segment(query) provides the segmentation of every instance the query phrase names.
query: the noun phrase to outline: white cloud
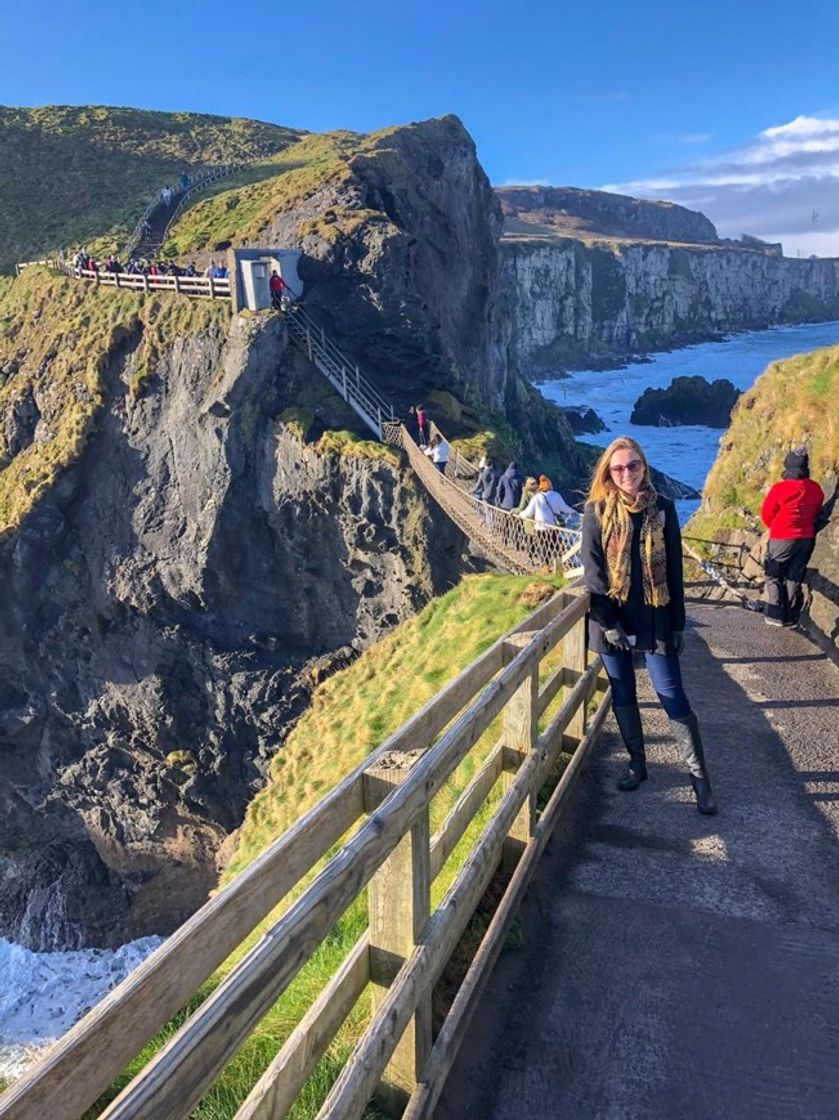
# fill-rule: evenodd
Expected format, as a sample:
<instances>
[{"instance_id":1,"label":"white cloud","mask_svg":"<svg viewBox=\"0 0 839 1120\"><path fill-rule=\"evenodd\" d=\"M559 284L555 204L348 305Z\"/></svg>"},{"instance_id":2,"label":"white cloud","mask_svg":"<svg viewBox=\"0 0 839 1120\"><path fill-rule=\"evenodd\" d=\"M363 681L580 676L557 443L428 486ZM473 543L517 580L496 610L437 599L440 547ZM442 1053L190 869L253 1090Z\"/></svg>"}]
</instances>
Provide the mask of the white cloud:
<instances>
[{"instance_id":1,"label":"white cloud","mask_svg":"<svg viewBox=\"0 0 839 1120\"><path fill-rule=\"evenodd\" d=\"M513 178L505 180L500 186L505 187L547 186L550 182L550 177L531 179Z\"/></svg>"},{"instance_id":2,"label":"white cloud","mask_svg":"<svg viewBox=\"0 0 839 1120\"><path fill-rule=\"evenodd\" d=\"M657 177L607 185L603 189L644 197L666 199L702 211L715 222L721 236L738 236L745 231L774 241L783 240L787 254L839 255L839 120L834 116L799 116L786 123L764 129L754 139L737 148L692 162Z\"/></svg>"}]
</instances>

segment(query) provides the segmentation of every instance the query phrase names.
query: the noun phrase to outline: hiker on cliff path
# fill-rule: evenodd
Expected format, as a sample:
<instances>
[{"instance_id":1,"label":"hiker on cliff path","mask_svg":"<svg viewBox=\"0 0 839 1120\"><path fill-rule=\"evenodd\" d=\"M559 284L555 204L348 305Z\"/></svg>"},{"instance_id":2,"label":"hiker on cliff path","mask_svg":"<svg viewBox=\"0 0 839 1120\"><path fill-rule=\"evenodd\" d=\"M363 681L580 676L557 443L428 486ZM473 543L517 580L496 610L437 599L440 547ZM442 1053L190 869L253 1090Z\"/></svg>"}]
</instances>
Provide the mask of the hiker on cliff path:
<instances>
[{"instance_id":1,"label":"hiker on cliff path","mask_svg":"<svg viewBox=\"0 0 839 1120\"><path fill-rule=\"evenodd\" d=\"M269 284L272 305L276 310L284 309L283 298L284 294L287 290L288 286L281 275L274 269L270 278Z\"/></svg>"},{"instance_id":2,"label":"hiker on cliff path","mask_svg":"<svg viewBox=\"0 0 839 1120\"><path fill-rule=\"evenodd\" d=\"M422 405L415 406L415 416L417 428L419 446L423 447L427 444L428 430L428 420L426 412Z\"/></svg>"},{"instance_id":3,"label":"hiker on cliff path","mask_svg":"<svg viewBox=\"0 0 839 1120\"><path fill-rule=\"evenodd\" d=\"M600 654L611 685L615 718L630 757L627 773L618 782L619 791L636 790L647 777L644 737L637 697L634 664L635 654L643 655L652 682L689 772L699 812L710 815L718 811L708 774L698 722L683 687L679 657L684 645L685 617L681 535L673 502L656 494L646 458L640 446L630 437L618 437L608 446L595 467L582 524L582 557L585 585L591 597L588 631L589 649Z\"/></svg>"},{"instance_id":4,"label":"hiker on cliff path","mask_svg":"<svg viewBox=\"0 0 839 1120\"><path fill-rule=\"evenodd\" d=\"M809 457L805 448L799 448L785 456L782 480L772 486L762 504L761 518L769 530L768 550L764 566L766 603L764 618L765 624L777 626L792 626L797 623L803 602L802 583L808 562L814 549L818 520L824 505L824 491L809 475Z\"/></svg>"},{"instance_id":5,"label":"hiker on cliff path","mask_svg":"<svg viewBox=\"0 0 839 1120\"><path fill-rule=\"evenodd\" d=\"M500 473L489 458L482 459L483 465L479 473L476 485L472 492L473 496L488 504L495 504L498 485L500 477Z\"/></svg>"}]
</instances>

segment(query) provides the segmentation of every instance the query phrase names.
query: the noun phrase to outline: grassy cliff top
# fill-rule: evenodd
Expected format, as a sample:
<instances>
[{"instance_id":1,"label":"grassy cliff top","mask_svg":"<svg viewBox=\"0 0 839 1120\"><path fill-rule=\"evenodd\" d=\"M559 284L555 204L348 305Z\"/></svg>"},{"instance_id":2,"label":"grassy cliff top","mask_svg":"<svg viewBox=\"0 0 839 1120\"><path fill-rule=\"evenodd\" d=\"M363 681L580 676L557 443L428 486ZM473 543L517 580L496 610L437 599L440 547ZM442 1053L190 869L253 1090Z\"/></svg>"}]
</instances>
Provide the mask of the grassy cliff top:
<instances>
[{"instance_id":1,"label":"grassy cliff top","mask_svg":"<svg viewBox=\"0 0 839 1120\"><path fill-rule=\"evenodd\" d=\"M204 197L186 210L173 228L163 251L166 256L178 257L205 249L215 250L233 243L242 244L256 239L277 213L309 195L319 186L331 178L338 180L349 177L348 160L362 148L366 141L365 136L345 131L308 135L288 149L210 188Z\"/></svg>"},{"instance_id":2,"label":"grassy cliff top","mask_svg":"<svg viewBox=\"0 0 839 1120\"><path fill-rule=\"evenodd\" d=\"M427 212L428 202L420 197L411 169L400 152L400 146L423 150L430 159L443 142L469 137L458 118L448 116L406 125L396 125L368 134L339 131L308 135L288 149L249 168L236 177L218 182L202 199L186 209L172 230L163 254L173 257L257 242L278 214L307 202L320 188L335 186L336 199L320 197L300 226L301 235L316 231L332 244L353 232L365 223L390 220L382 209L366 209L362 204L364 186L358 182L341 203L337 199L338 189L356 176L367 182L382 181L393 194L402 189L419 212Z\"/></svg>"},{"instance_id":3,"label":"grassy cliff top","mask_svg":"<svg viewBox=\"0 0 839 1120\"><path fill-rule=\"evenodd\" d=\"M211 326L225 327L230 315L228 303L173 298L169 293L150 295L115 289L100 290L41 268L29 268L17 279L0 285L0 538L17 528L60 473L79 457L97 416L120 354L130 348L132 381L138 385L177 334L196 332Z\"/></svg>"},{"instance_id":4,"label":"grassy cliff top","mask_svg":"<svg viewBox=\"0 0 839 1120\"><path fill-rule=\"evenodd\" d=\"M720 530L756 527L762 501L768 486L781 477L784 455L800 443L809 447L811 475L819 482L827 471L835 471L839 462L839 410L835 404L839 395L839 345L770 364L751 389L740 397L732 415L731 425L721 441L721 448L704 488L702 506L690 523L690 530L700 536L712 536Z\"/></svg>"},{"instance_id":5,"label":"grassy cliff top","mask_svg":"<svg viewBox=\"0 0 839 1120\"><path fill-rule=\"evenodd\" d=\"M150 200L166 183L174 184L181 173L219 164L266 159L285 149L302 135L299 131L253 120L180 112L167 112L96 106L48 106L40 108L0 108L0 271L9 271L16 261L36 258L50 251L82 243L104 253L123 243Z\"/></svg>"}]
</instances>

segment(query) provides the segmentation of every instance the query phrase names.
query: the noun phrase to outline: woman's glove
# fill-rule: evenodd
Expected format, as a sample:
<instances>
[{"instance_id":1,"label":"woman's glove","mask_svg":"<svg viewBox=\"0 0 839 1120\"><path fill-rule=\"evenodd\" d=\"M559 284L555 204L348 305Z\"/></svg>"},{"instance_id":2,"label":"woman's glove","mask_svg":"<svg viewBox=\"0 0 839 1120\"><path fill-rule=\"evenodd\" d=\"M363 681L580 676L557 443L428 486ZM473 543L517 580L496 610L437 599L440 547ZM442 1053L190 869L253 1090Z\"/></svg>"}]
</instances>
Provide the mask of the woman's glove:
<instances>
[{"instance_id":1,"label":"woman's glove","mask_svg":"<svg viewBox=\"0 0 839 1120\"><path fill-rule=\"evenodd\" d=\"M615 649L628 651L632 649L626 633L621 625L617 624L614 628L602 630L604 637L609 645Z\"/></svg>"},{"instance_id":2,"label":"woman's glove","mask_svg":"<svg viewBox=\"0 0 839 1120\"><path fill-rule=\"evenodd\" d=\"M675 631L672 635L672 645L674 654L677 656L681 655L684 649L685 642L684 633L683 631Z\"/></svg>"}]
</instances>

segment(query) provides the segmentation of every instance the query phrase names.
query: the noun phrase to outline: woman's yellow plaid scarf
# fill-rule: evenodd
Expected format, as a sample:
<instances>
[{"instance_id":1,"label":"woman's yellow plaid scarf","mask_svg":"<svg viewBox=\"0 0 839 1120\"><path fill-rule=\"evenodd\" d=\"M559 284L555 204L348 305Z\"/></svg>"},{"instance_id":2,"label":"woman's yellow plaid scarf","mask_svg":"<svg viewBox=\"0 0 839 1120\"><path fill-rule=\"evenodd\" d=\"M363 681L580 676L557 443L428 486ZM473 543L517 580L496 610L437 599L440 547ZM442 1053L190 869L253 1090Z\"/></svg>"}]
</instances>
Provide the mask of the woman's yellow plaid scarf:
<instances>
[{"instance_id":1,"label":"woman's yellow plaid scarf","mask_svg":"<svg viewBox=\"0 0 839 1120\"><path fill-rule=\"evenodd\" d=\"M611 492L604 502L600 519L602 544L609 578L609 596L624 604L629 598L631 573L631 551L634 528L631 513L642 513L640 551L645 604L664 607L670 600L666 572L666 551L663 528L665 514L657 508L657 493L649 486L640 490L633 501L618 490Z\"/></svg>"}]
</instances>

